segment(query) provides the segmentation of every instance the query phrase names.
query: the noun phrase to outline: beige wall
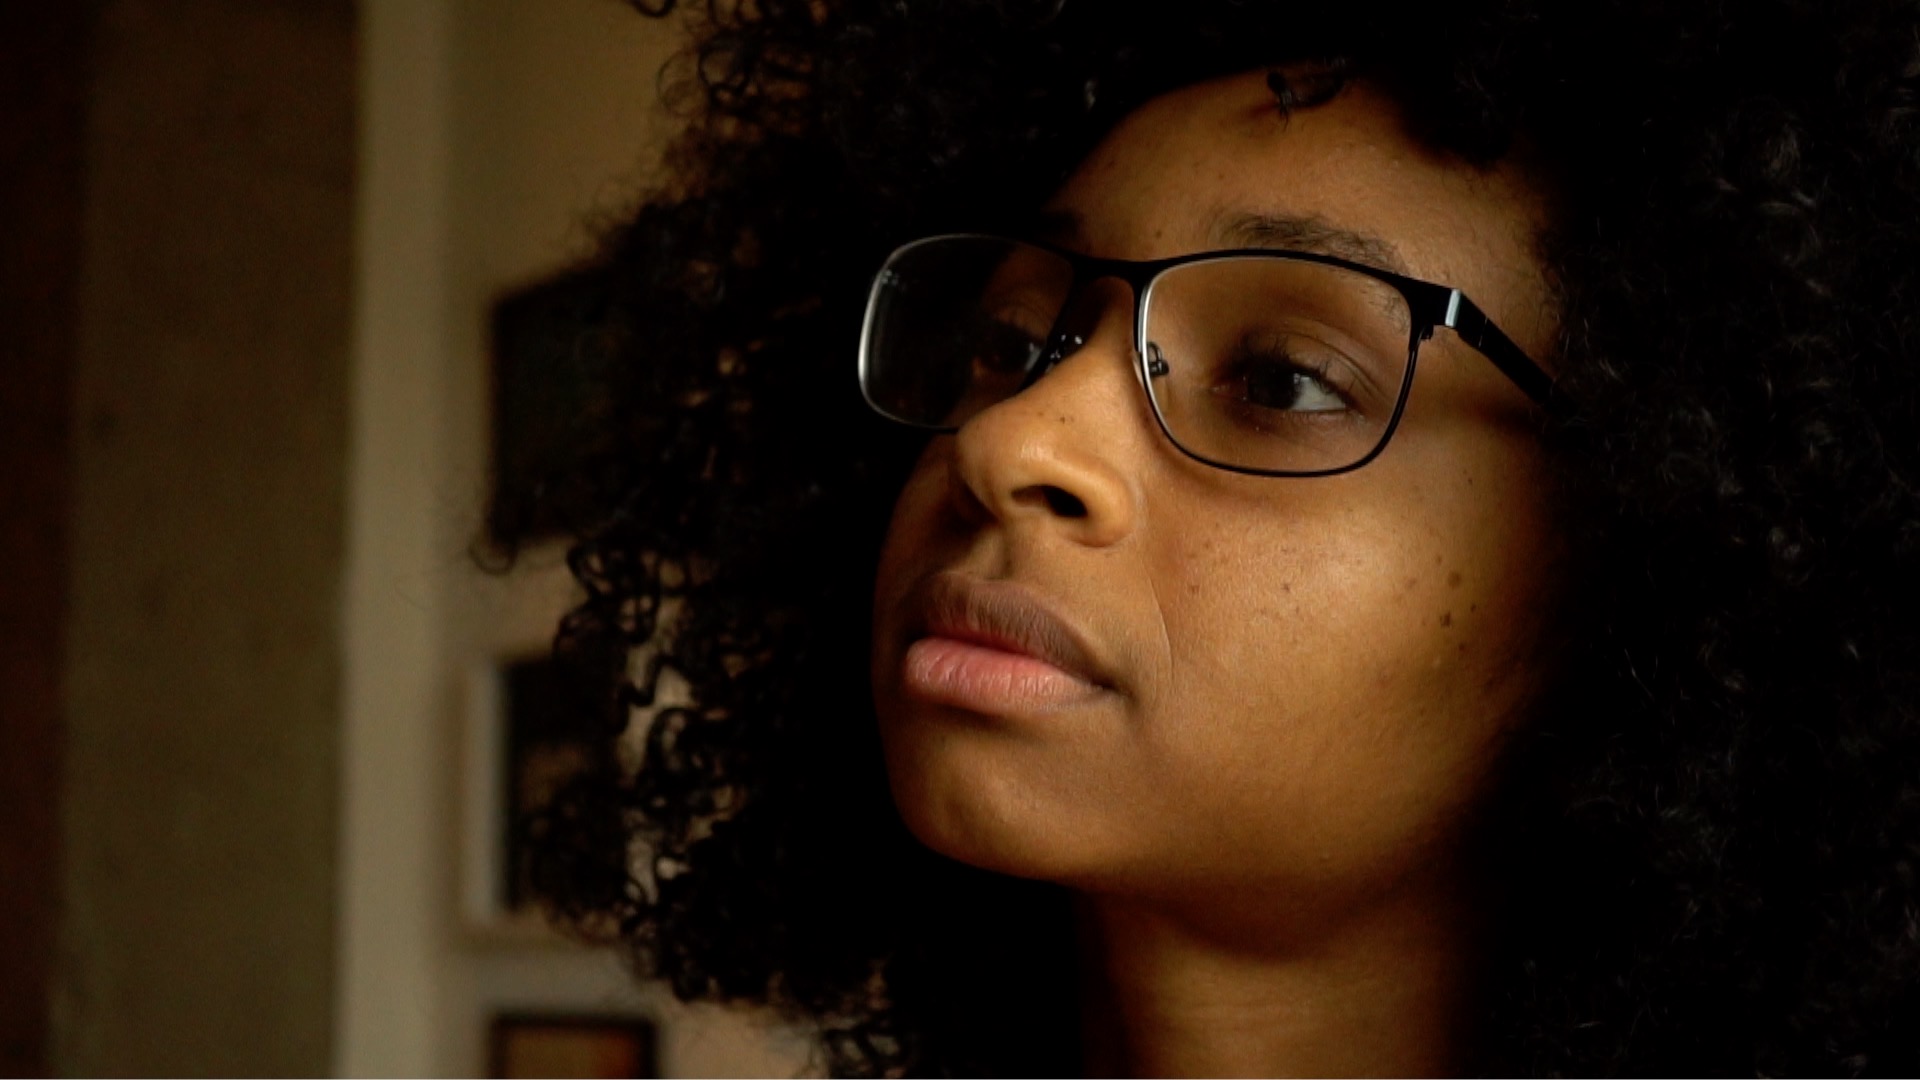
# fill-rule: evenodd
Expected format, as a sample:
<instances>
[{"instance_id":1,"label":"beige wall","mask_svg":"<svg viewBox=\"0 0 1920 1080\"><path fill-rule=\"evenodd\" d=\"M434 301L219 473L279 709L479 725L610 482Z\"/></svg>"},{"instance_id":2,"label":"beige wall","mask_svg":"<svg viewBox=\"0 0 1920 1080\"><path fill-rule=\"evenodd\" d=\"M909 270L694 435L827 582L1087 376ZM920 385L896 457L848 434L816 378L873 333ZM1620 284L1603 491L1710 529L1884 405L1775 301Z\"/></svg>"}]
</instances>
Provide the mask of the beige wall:
<instances>
[{"instance_id":1,"label":"beige wall","mask_svg":"<svg viewBox=\"0 0 1920 1080\"><path fill-rule=\"evenodd\" d=\"M475 863L476 784L486 780L486 748L472 686L493 658L542 650L572 592L556 552L541 552L506 580L478 572L469 554L480 525L486 478L486 313L491 300L592 250L591 225L629 207L652 169L666 121L654 99L655 73L677 44L674 26L640 19L618 0L364 0L353 390L353 430L346 590L337 1068L342 1074L474 1075L484 1068L485 1020L498 1009L642 1012L665 1020L662 1064L669 1075L781 1075L801 1066L798 1048L751 1017L675 1007L653 988L636 987L611 956L578 949L539 929L478 914L460 885Z\"/></svg>"},{"instance_id":2,"label":"beige wall","mask_svg":"<svg viewBox=\"0 0 1920 1080\"><path fill-rule=\"evenodd\" d=\"M74 1074L305 1074L327 1068L332 1034L334 821L339 664L337 609L343 544L354 89L354 9L350 0L114 0L104 6L95 47L79 324L67 697L64 904L54 1015L53 1068Z\"/></svg>"},{"instance_id":3,"label":"beige wall","mask_svg":"<svg viewBox=\"0 0 1920 1080\"><path fill-rule=\"evenodd\" d=\"M65 748L51 1067L77 1074L448 1075L482 1071L486 1019L500 1009L627 1012L661 1017L668 1074L789 1074L803 1062L795 1043L751 1016L674 1007L657 989L635 986L611 956L574 947L540 928L475 911L470 890L487 748L472 686L495 658L541 650L572 590L554 551L505 578L480 573L471 557L486 482L485 317L491 300L591 250L591 222L619 215L639 193L667 125L654 100L654 74L677 40L612 0L102 0L93 58L76 300Z\"/></svg>"}]
</instances>

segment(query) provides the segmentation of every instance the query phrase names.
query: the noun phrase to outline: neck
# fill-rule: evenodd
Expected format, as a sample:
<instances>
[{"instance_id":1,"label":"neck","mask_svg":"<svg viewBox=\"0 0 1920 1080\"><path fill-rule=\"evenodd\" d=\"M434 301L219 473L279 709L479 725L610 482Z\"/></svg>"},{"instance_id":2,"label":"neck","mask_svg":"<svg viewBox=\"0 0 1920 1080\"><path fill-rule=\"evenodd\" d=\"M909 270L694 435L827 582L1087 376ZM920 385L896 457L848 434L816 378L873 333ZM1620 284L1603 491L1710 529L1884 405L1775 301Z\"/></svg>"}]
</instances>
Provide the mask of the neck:
<instances>
[{"instance_id":1,"label":"neck","mask_svg":"<svg viewBox=\"0 0 1920 1080\"><path fill-rule=\"evenodd\" d=\"M1273 945L1278 935L1202 928L1164 908L1111 897L1086 897L1076 911L1082 947L1084 1065L1088 1075L1141 1076L1449 1075L1461 1070L1463 1007L1471 995L1467 926L1458 904L1397 905L1340 920L1303 944Z\"/></svg>"}]
</instances>

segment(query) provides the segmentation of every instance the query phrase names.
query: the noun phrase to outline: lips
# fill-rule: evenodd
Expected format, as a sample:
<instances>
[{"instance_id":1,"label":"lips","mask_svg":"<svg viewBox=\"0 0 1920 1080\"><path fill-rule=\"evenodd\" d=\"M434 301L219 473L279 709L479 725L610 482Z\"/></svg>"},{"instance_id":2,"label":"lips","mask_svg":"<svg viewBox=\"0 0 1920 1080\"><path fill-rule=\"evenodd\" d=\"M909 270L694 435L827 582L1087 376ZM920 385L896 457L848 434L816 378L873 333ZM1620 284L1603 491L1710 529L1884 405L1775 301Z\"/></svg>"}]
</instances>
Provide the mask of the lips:
<instances>
[{"instance_id":1,"label":"lips","mask_svg":"<svg viewBox=\"0 0 1920 1080\"><path fill-rule=\"evenodd\" d=\"M912 696L981 713L1002 714L1057 708L1095 698L1113 689L1112 680L1077 631L1022 586L1007 582L986 581L949 571L926 578L908 602L917 622L901 668L906 691Z\"/></svg>"}]
</instances>

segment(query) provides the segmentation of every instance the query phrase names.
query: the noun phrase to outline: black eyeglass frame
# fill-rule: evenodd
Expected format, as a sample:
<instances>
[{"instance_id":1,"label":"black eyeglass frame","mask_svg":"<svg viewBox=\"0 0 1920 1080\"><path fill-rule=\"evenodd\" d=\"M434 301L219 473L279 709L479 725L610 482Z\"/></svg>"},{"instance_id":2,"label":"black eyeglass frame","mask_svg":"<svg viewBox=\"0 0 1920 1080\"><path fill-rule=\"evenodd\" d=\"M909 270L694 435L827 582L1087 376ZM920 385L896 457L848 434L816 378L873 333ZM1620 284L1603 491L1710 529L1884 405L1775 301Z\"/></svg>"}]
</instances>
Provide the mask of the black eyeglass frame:
<instances>
[{"instance_id":1,"label":"black eyeglass frame","mask_svg":"<svg viewBox=\"0 0 1920 1080\"><path fill-rule=\"evenodd\" d=\"M1063 258L1073 272L1061 314L1071 307L1071 299L1097 280L1113 278L1125 283L1134 294L1133 330L1135 358L1154 418L1168 440L1185 455L1214 467L1247 475L1306 478L1337 475L1365 467L1384 451L1402 418L1415 376L1420 346L1443 326L1488 360L1534 402L1549 408L1554 380L1461 290L1331 255L1277 248L1227 249L1198 252L1159 260L1131 261L1090 256L1044 241L971 233L929 236L901 246L889 255L871 288L860 341L859 374L863 398L880 414L908 426L949 434L959 426L931 425L903 419L878 406L867 389L871 338L881 289L886 285L887 268L908 251L929 244L959 240L983 240L1034 247ZM1170 430L1152 388L1155 373L1147 340L1145 315L1156 279L1170 270L1202 262L1247 258L1305 262L1335 267L1378 280L1394 288L1406 302L1410 315L1408 362L1391 415L1373 449L1352 464L1320 470L1278 470L1249 467L1213 459L1186 446ZM1055 329L1017 394L1026 389L1085 342Z\"/></svg>"}]
</instances>

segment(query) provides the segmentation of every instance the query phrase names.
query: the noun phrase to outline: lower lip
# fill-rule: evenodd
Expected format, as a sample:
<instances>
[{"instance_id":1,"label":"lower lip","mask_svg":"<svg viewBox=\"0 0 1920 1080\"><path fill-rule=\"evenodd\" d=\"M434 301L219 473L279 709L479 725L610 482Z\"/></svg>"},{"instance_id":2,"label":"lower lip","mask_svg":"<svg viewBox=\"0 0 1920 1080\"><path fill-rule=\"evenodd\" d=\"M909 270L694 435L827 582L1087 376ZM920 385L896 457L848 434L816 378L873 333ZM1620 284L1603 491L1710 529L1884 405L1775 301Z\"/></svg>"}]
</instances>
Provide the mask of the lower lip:
<instances>
[{"instance_id":1,"label":"lower lip","mask_svg":"<svg viewBox=\"0 0 1920 1080\"><path fill-rule=\"evenodd\" d=\"M915 697L980 713L993 714L1059 707L1078 703L1098 695L1101 688L1048 662L1026 655L950 638L930 637L915 641L907 651L902 665L906 690Z\"/></svg>"}]
</instances>

